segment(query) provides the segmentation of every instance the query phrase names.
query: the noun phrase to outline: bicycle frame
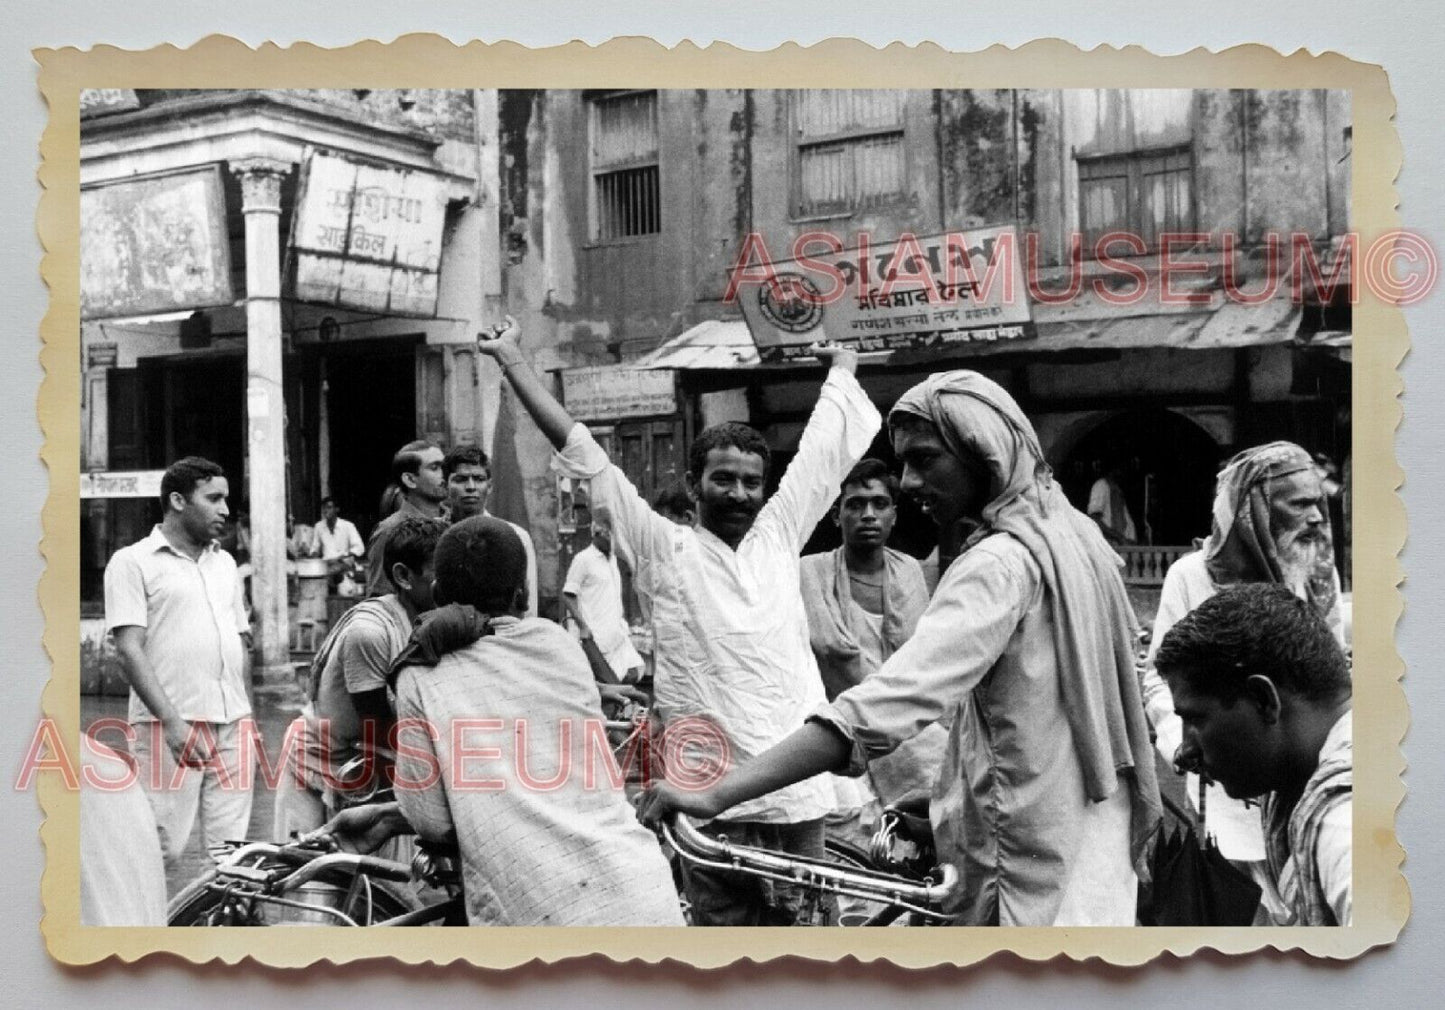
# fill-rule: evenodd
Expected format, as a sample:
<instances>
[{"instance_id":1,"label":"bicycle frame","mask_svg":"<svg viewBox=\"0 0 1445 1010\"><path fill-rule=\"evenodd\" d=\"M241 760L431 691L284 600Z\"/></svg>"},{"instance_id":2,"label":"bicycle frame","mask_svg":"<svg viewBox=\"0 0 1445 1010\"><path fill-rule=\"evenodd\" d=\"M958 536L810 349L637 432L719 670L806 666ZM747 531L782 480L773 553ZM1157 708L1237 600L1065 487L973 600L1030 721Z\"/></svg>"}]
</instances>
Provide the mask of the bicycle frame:
<instances>
[{"instance_id":1,"label":"bicycle frame","mask_svg":"<svg viewBox=\"0 0 1445 1010\"><path fill-rule=\"evenodd\" d=\"M804 888L822 894L845 896L883 903L934 921L944 921L950 916L941 910L942 903L958 888L958 870L949 863L940 867L937 882L930 876L918 880L874 870L850 869L812 858L782 855L766 850L713 838L701 832L684 816L679 813L671 825L664 822L660 827L666 841L682 859L697 865L746 874Z\"/></svg>"}]
</instances>

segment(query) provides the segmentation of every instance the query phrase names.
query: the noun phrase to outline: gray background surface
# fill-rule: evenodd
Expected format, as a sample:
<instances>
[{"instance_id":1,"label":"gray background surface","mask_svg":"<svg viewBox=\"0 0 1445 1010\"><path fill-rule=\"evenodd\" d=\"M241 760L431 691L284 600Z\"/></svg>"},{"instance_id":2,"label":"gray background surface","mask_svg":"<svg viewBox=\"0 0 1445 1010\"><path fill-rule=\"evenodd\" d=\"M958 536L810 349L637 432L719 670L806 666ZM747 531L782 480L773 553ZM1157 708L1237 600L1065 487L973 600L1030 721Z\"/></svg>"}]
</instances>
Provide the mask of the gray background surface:
<instances>
[{"instance_id":1,"label":"gray background surface","mask_svg":"<svg viewBox=\"0 0 1445 1010\"><path fill-rule=\"evenodd\" d=\"M1438 439L1445 416L1445 294L1407 311L1415 349L1403 365L1407 419L1397 438L1412 532L1405 554L1408 606L1397 635L1415 722L1405 742L1409 794L1398 821L1415 908L1400 942L1347 966L1270 953L1234 960L1206 955L1132 971L1066 963L1036 965L1005 957L973 970L914 973L855 963L818 967L799 962L728 969L722 978L679 967L615 966L598 961L486 974L463 966L405 972L384 964L283 973L249 967L196 970L168 960L67 971L48 960L39 933L40 811L33 792L17 793L12 786L36 720L48 671L35 588L41 571L39 513L47 487L33 402L40 378L38 325L46 305L34 230L39 138L46 122L30 48L105 44L141 49L166 42L184 46L210 33L229 33L249 43L308 41L327 47L430 30L460 41L510 39L537 46L581 38L594 44L616 35L650 35L665 43L723 40L752 49L852 35L875 44L931 40L960 51L1057 35L1083 46L1141 44L1160 54L1258 41L1283 49L1335 50L1386 67L1396 96L1406 164L1398 185L1404 222L1445 252L1441 94L1445 87L1445 23L1438 0L1407 0L1379 6L1333 0L1216 0L1172 7L1099 0L1087 3L929 5L898 0L883 5L810 0L714 3L692 9L657 1L567 4L545 0L440 5L379 0L190 0L42 0L6 4L0 59L6 142L0 160L0 323L6 344L0 362L0 412L6 504L0 515L0 640L9 665L0 677L0 823L5 826L0 974L8 1005L124 1007L271 1005L360 1007L475 1002L538 1006L727 1006L768 1002L781 1006L988 1005L996 1007L1146 1005L1165 1008L1238 1004L1278 1008L1370 1005L1390 1009L1441 1004L1445 961L1441 956L1445 869L1442 732L1445 685L1432 663L1445 647L1442 511L1445 489Z\"/></svg>"}]
</instances>

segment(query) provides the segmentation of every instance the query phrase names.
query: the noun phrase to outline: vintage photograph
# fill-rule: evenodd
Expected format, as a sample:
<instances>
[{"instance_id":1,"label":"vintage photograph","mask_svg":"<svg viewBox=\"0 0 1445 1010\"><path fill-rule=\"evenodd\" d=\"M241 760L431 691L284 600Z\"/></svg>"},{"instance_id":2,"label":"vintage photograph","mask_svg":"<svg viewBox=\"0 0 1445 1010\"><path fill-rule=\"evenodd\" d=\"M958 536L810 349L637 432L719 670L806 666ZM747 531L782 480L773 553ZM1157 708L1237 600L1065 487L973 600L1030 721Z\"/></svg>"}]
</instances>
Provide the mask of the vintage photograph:
<instances>
[{"instance_id":1,"label":"vintage photograph","mask_svg":"<svg viewBox=\"0 0 1445 1010\"><path fill-rule=\"evenodd\" d=\"M903 947L929 926L1350 927L1355 919L1353 314L1368 249L1352 217L1355 115L1347 88L85 88L79 91L79 909L81 926L368 926L367 951L387 951L380 928L429 926L912 927L878 937Z\"/></svg>"}]
</instances>

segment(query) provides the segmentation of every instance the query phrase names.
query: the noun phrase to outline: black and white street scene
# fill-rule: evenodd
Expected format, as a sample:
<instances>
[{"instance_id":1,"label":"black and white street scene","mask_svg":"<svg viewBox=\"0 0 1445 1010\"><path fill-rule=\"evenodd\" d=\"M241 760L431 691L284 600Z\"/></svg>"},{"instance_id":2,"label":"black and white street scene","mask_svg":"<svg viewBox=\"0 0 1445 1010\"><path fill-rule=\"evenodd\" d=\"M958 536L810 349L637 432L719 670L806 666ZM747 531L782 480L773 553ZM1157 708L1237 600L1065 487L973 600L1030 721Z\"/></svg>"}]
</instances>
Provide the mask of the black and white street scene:
<instances>
[{"instance_id":1,"label":"black and white street scene","mask_svg":"<svg viewBox=\"0 0 1445 1010\"><path fill-rule=\"evenodd\" d=\"M1349 926L1352 913L1352 323L1360 250L1351 231L1351 95L1327 90L402 90L85 90L80 123L81 319L81 913L85 925L275 926Z\"/></svg>"}]
</instances>

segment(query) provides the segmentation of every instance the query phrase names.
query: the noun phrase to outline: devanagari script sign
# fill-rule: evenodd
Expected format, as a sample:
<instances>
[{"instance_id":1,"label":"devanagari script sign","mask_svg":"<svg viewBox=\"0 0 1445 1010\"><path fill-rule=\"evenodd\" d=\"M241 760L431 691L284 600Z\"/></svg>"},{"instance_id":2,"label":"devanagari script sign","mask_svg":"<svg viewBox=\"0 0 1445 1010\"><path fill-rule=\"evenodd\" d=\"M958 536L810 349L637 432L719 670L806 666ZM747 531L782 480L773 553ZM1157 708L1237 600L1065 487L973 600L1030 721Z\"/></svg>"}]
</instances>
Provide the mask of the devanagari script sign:
<instances>
[{"instance_id":1,"label":"devanagari script sign","mask_svg":"<svg viewBox=\"0 0 1445 1010\"><path fill-rule=\"evenodd\" d=\"M295 295L300 300L363 310L418 316L435 316L446 197L443 179L427 172L360 164L337 155L312 153L304 166L292 246L296 259Z\"/></svg>"}]
</instances>

